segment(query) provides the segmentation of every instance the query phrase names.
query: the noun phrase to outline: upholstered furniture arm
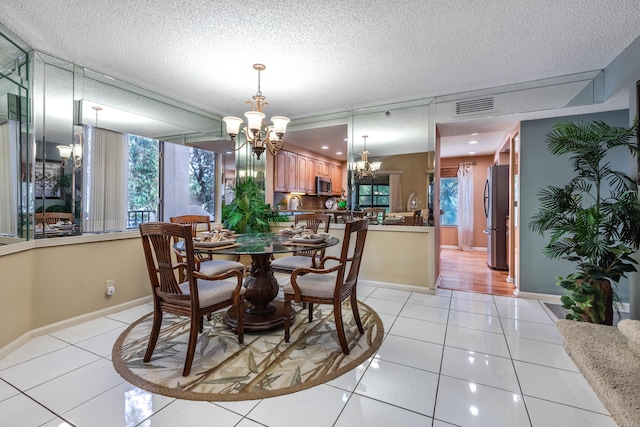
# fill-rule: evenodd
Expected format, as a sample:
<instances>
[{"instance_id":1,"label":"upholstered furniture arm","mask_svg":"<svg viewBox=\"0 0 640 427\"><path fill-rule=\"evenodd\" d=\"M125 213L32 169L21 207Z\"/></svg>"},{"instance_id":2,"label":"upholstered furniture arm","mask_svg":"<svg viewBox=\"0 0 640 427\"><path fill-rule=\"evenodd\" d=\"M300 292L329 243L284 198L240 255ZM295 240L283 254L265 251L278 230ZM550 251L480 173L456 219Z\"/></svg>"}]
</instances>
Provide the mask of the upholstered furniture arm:
<instances>
[{"instance_id":1,"label":"upholstered furniture arm","mask_svg":"<svg viewBox=\"0 0 640 427\"><path fill-rule=\"evenodd\" d=\"M299 268L295 270L291 273L291 278L290 283L294 290L295 301L299 301L301 294L300 288L296 281L297 277L308 273L321 274L327 274L332 273L339 270L343 268L343 264L339 264L333 267L325 269L303 268ZM324 257L327 258L336 258L334 257Z\"/></svg>"}]
</instances>

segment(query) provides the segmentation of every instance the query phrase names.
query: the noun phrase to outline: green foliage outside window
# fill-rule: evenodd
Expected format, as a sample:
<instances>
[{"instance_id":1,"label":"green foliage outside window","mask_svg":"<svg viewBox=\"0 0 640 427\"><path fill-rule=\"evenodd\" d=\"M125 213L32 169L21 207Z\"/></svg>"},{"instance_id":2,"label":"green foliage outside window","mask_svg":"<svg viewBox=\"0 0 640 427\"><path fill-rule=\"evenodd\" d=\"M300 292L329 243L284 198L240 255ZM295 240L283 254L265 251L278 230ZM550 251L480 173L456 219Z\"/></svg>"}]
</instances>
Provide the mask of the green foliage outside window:
<instances>
[{"instance_id":1,"label":"green foliage outside window","mask_svg":"<svg viewBox=\"0 0 640 427\"><path fill-rule=\"evenodd\" d=\"M209 213L213 213L215 209L215 153L213 152L196 148L191 148L190 151L190 204L200 206Z\"/></svg>"},{"instance_id":2,"label":"green foliage outside window","mask_svg":"<svg viewBox=\"0 0 640 427\"><path fill-rule=\"evenodd\" d=\"M458 180L456 176L451 178L440 178L440 202L441 216L440 214L441 225L446 226L457 226L458 188Z\"/></svg>"},{"instance_id":3,"label":"green foliage outside window","mask_svg":"<svg viewBox=\"0 0 640 427\"><path fill-rule=\"evenodd\" d=\"M156 211L159 198L159 142L156 140L134 135L129 135L129 169L128 192L128 211L141 210Z\"/></svg>"},{"instance_id":4,"label":"green foliage outside window","mask_svg":"<svg viewBox=\"0 0 640 427\"><path fill-rule=\"evenodd\" d=\"M357 184L358 206L359 208L370 207L389 207L389 185L369 184Z\"/></svg>"}]
</instances>

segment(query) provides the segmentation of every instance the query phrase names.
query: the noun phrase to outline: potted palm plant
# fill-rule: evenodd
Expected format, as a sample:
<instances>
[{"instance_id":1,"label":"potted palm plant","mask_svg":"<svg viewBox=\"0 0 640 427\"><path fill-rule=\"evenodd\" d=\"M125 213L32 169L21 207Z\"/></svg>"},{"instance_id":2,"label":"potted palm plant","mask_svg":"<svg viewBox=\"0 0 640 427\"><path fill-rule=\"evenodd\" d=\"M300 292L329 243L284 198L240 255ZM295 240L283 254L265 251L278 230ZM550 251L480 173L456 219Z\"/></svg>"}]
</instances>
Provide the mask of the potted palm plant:
<instances>
[{"instance_id":1,"label":"potted palm plant","mask_svg":"<svg viewBox=\"0 0 640 427\"><path fill-rule=\"evenodd\" d=\"M626 173L613 169L607 158L608 151L617 147L626 147L634 158L638 155L638 147L634 139L637 129L637 122L630 128L612 127L601 121L588 123L559 122L546 137L546 144L551 153L558 156L569 154L575 176L564 186L548 186L538 192L539 208L528 226L542 235L549 231L549 241L543 252L549 258L563 258L576 263L576 271L564 278L558 277L557 284L566 290L561 299L564 308L569 310L568 319L612 325L613 319L613 305L618 303L617 284L626 273L636 271L636 262L631 256L640 246L640 205L637 182Z\"/></svg>"},{"instance_id":2,"label":"potted palm plant","mask_svg":"<svg viewBox=\"0 0 640 427\"><path fill-rule=\"evenodd\" d=\"M283 222L288 220L272 210L270 205L265 202L264 192L251 177L245 177L238 180L234 188L235 198L228 204L224 206L222 215L225 228L235 231L237 233L261 233L270 232L270 222Z\"/></svg>"}]
</instances>

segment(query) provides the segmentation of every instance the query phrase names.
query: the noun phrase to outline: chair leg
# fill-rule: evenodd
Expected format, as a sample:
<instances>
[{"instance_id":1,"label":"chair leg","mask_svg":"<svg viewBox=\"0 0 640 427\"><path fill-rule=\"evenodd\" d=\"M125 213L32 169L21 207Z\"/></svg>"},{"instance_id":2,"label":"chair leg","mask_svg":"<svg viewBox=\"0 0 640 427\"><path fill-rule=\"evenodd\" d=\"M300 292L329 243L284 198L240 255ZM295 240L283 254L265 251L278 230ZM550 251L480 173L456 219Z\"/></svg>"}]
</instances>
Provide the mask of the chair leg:
<instances>
[{"instance_id":1,"label":"chair leg","mask_svg":"<svg viewBox=\"0 0 640 427\"><path fill-rule=\"evenodd\" d=\"M242 296L239 300L238 307L237 320L238 318L237 328L238 340L239 344L243 344L244 338L244 317L245 313L244 304L244 299Z\"/></svg>"},{"instance_id":2,"label":"chair leg","mask_svg":"<svg viewBox=\"0 0 640 427\"><path fill-rule=\"evenodd\" d=\"M313 303L309 302L308 305L308 319L309 323L313 321Z\"/></svg>"},{"instance_id":3,"label":"chair leg","mask_svg":"<svg viewBox=\"0 0 640 427\"><path fill-rule=\"evenodd\" d=\"M290 322L291 301L285 294L284 309L284 336L285 342L289 343L290 335Z\"/></svg>"},{"instance_id":4,"label":"chair leg","mask_svg":"<svg viewBox=\"0 0 640 427\"><path fill-rule=\"evenodd\" d=\"M204 316L200 315L202 316L199 316L199 329L198 327L199 333L201 333L203 332L203 330Z\"/></svg>"},{"instance_id":5,"label":"chair leg","mask_svg":"<svg viewBox=\"0 0 640 427\"><path fill-rule=\"evenodd\" d=\"M198 324L201 323L201 316L192 316L191 321L189 338L185 363L183 372L183 376L187 376L189 375L194 357L196 344L197 344L198 332Z\"/></svg>"},{"instance_id":6,"label":"chair leg","mask_svg":"<svg viewBox=\"0 0 640 427\"><path fill-rule=\"evenodd\" d=\"M364 334L364 330L359 313L356 296L355 293L352 293L351 298L351 304L353 315L357 325L358 329L361 334Z\"/></svg>"},{"instance_id":7,"label":"chair leg","mask_svg":"<svg viewBox=\"0 0 640 427\"><path fill-rule=\"evenodd\" d=\"M158 340L161 325L163 316L163 313L157 306L154 310L153 321L152 328L146 352L143 361L147 362L150 360Z\"/></svg>"},{"instance_id":8,"label":"chair leg","mask_svg":"<svg viewBox=\"0 0 640 427\"><path fill-rule=\"evenodd\" d=\"M349 355L350 352L347 343L343 324L342 313L341 307L342 307L341 303L334 304L334 315L336 327L336 330L342 350L345 355Z\"/></svg>"}]
</instances>

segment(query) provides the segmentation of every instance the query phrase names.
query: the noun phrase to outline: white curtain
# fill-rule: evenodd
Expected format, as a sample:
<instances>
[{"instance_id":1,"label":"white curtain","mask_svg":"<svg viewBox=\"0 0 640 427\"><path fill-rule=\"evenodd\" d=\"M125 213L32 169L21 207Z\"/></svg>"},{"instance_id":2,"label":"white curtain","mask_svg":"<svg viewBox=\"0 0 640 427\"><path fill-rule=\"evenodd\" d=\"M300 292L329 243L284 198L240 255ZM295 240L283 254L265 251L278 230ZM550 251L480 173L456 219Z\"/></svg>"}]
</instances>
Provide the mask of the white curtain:
<instances>
[{"instance_id":1,"label":"white curtain","mask_svg":"<svg viewBox=\"0 0 640 427\"><path fill-rule=\"evenodd\" d=\"M126 134L93 127L85 127L86 135L84 170L83 178L84 186L83 200L84 204L84 232L97 232L115 230L123 230L127 228L127 189L128 167L128 139Z\"/></svg>"},{"instance_id":2,"label":"white curtain","mask_svg":"<svg viewBox=\"0 0 640 427\"><path fill-rule=\"evenodd\" d=\"M404 201L402 200L401 183L401 175L397 173L389 173L389 188L390 192L389 203L389 212L401 212L403 209Z\"/></svg>"},{"instance_id":3,"label":"white curtain","mask_svg":"<svg viewBox=\"0 0 640 427\"><path fill-rule=\"evenodd\" d=\"M17 136L17 126L16 122L10 120L0 126L0 198L3 202L0 205L0 233L4 234L17 235L18 181L18 175Z\"/></svg>"},{"instance_id":4,"label":"white curtain","mask_svg":"<svg viewBox=\"0 0 640 427\"><path fill-rule=\"evenodd\" d=\"M468 164L460 164L457 172L458 182L458 243L459 249L468 251L473 250L473 181L472 166Z\"/></svg>"}]
</instances>

